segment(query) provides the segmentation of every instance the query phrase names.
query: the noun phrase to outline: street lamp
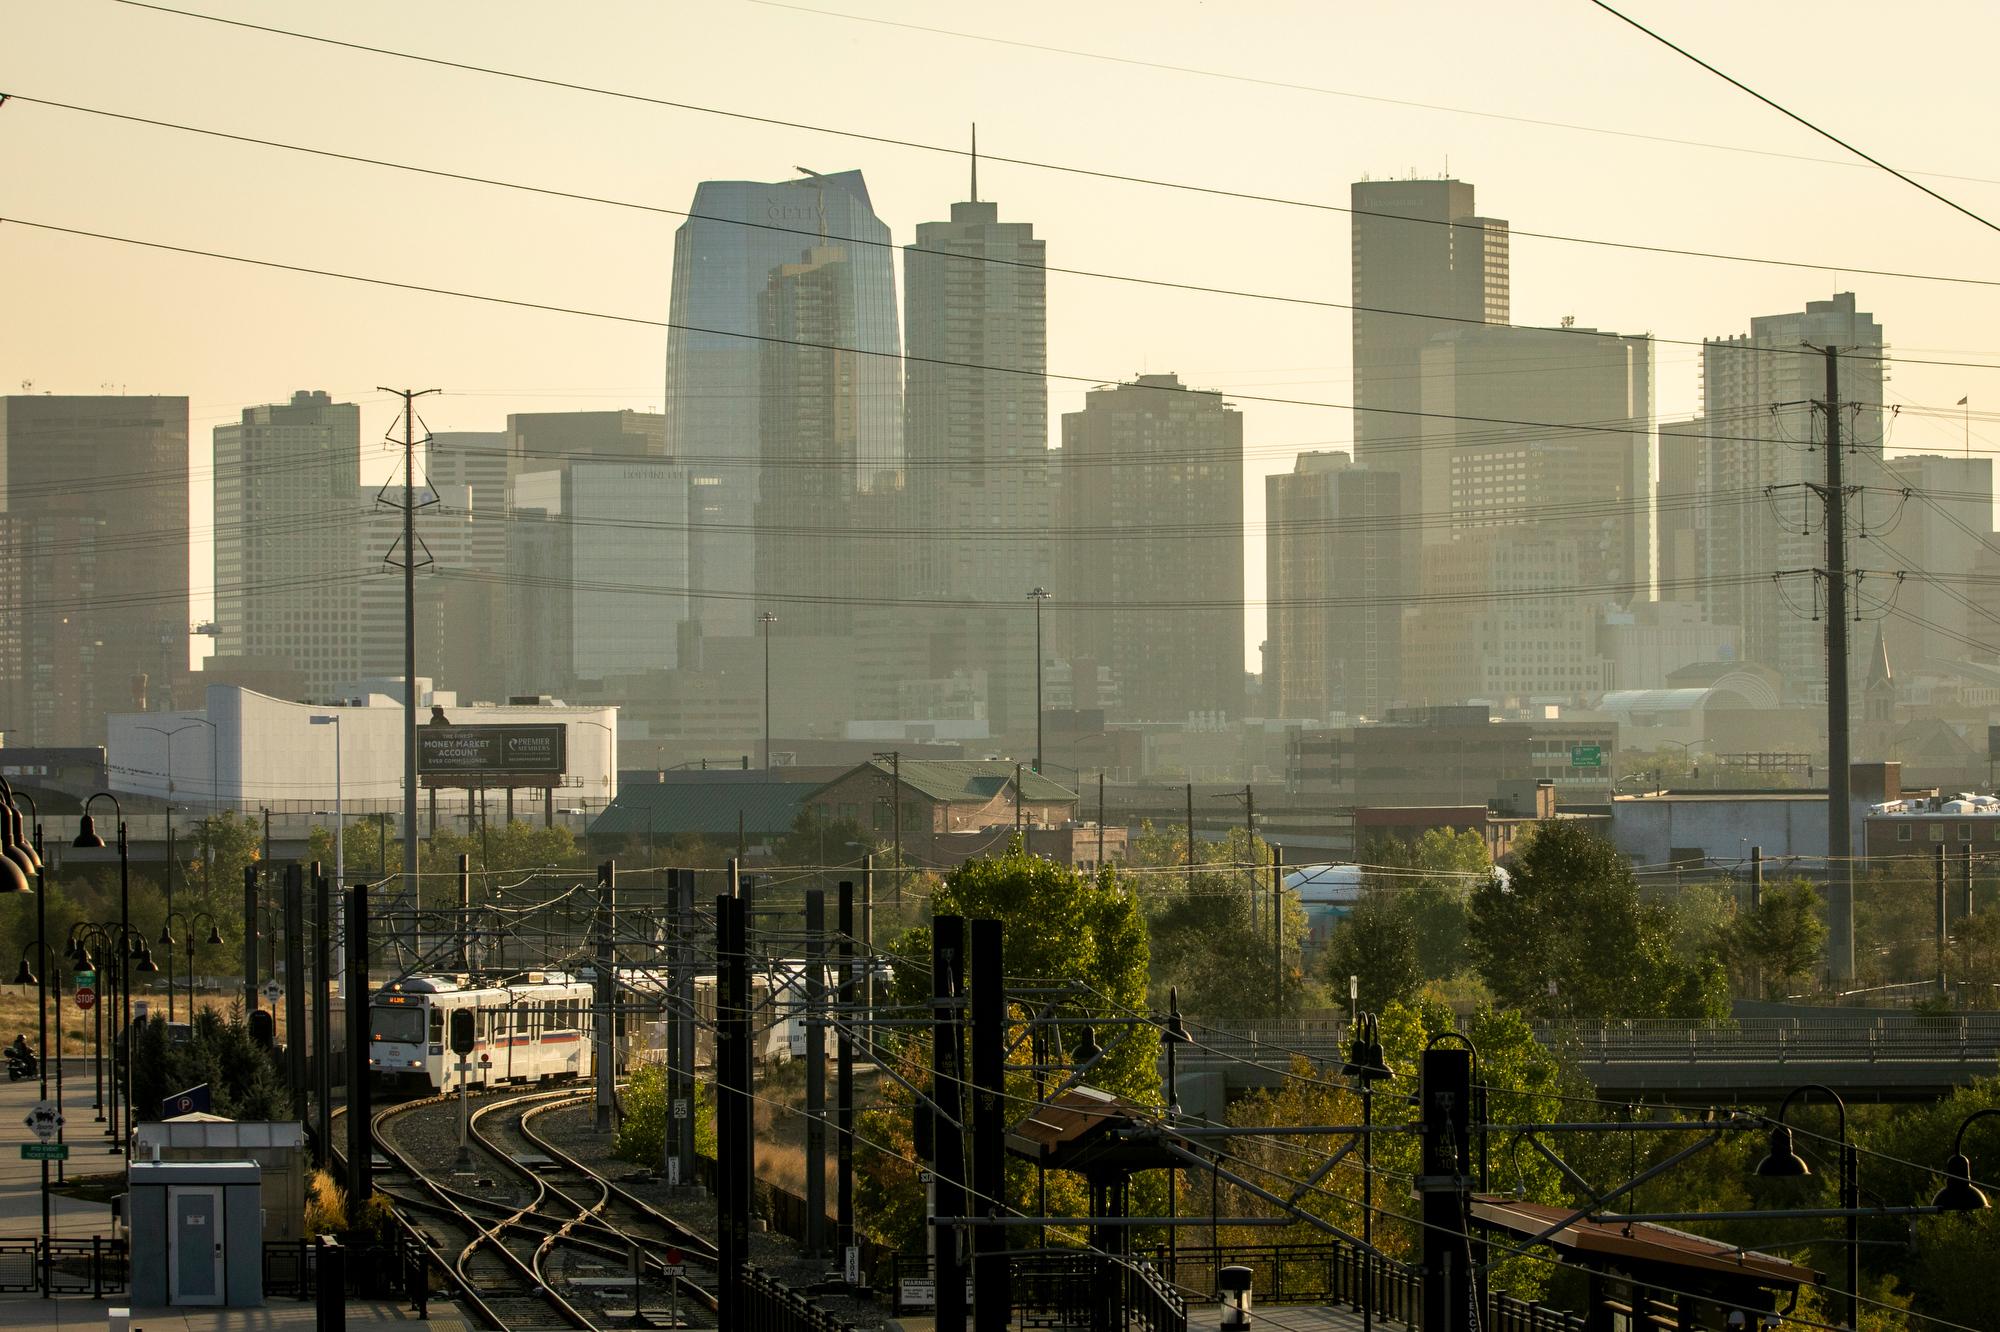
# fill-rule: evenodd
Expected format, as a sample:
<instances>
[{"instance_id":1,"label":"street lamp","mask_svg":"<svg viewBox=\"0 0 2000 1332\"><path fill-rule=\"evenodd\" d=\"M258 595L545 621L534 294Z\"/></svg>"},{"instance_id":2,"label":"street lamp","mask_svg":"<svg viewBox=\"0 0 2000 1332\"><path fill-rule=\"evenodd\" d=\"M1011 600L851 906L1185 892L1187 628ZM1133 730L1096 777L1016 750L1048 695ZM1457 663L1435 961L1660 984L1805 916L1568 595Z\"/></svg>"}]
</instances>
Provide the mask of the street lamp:
<instances>
[{"instance_id":1,"label":"street lamp","mask_svg":"<svg viewBox=\"0 0 2000 1332\"><path fill-rule=\"evenodd\" d=\"M1374 1176L1372 1165L1372 1101L1375 1082L1393 1080L1379 1036L1379 1023L1376 1014L1356 1012L1351 1021L1351 1038L1349 1055L1341 1071L1343 1075L1355 1079L1362 1104L1364 1129L1361 1146L1363 1156L1362 1257L1364 1268L1362 1283L1364 1332L1373 1332L1374 1268L1372 1185ZM1358 994L1350 978L1351 1002Z\"/></svg>"},{"instance_id":2,"label":"street lamp","mask_svg":"<svg viewBox=\"0 0 2000 1332\"><path fill-rule=\"evenodd\" d=\"M346 883L344 868L344 797L342 770L342 743L343 735L342 718L335 714L312 714L309 719L311 726L330 725L334 728L335 808L334 883L343 888ZM344 943L336 940L333 963L338 995L344 999L347 991Z\"/></svg>"},{"instance_id":3,"label":"street lamp","mask_svg":"<svg viewBox=\"0 0 2000 1332\"><path fill-rule=\"evenodd\" d=\"M161 735L165 742L167 784L166 789L167 864L165 875L165 901L169 913L173 908L174 876L178 861L173 818L175 787L173 776L173 737L197 726L208 726L212 732L210 781L212 806L215 780L215 725L201 718L189 718L184 725L167 728L139 725L132 729ZM169 954L168 977L169 1022L173 1020L173 983L171 958Z\"/></svg>"},{"instance_id":4,"label":"street lamp","mask_svg":"<svg viewBox=\"0 0 2000 1332\"><path fill-rule=\"evenodd\" d=\"M1027 593L1027 598L1034 604L1035 614L1036 742L1034 770L1039 775L1043 769L1043 670L1042 603L1053 594L1038 585Z\"/></svg>"},{"instance_id":5,"label":"street lamp","mask_svg":"<svg viewBox=\"0 0 2000 1332\"><path fill-rule=\"evenodd\" d=\"M1976 1120L1990 1116L2000 1116L2000 1108L1990 1107L1972 1112L1962 1121L1955 1135L1952 1154L1945 1167L1946 1185L1933 1197L1932 1206L1947 1211L1964 1211L1985 1210L1992 1206L1987 1194L1970 1180L1971 1171L1969 1159L1962 1150L1966 1129Z\"/></svg>"},{"instance_id":6,"label":"street lamp","mask_svg":"<svg viewBox=\"0 0 2000 1332\"><path fill-rule=\"evenodd\" d=\"M211 946L219 945L223 942L213 916L203 910L190 914L169 911L157 941L167 951L169 959L169 1021L172 1022L172 987L171 954L175 941L171 931L172 920L179 918L186 937L187 979L189 990L189 1022L193 1022L195 1015L194 990L196 935L196 922L207 921L210 927L207 936L202 942Z\"/></svg>"},{"instance_id":7,"label":"street lamp","mask_svg":"<svg viewBox=\"0 0 2000 1332\"><path fill-rule=\"evenodd\" d=\"M1793 1134L1785 1122L1785 1114L1795 1098L1808 1091L1816 1091L1831 1099L1837 1109L1840 1150L1839 1206L1845 1213L1847 1327L1858 1328L1859 1293L1858 1161L1848 1136L1844 1102L1837 1093L1821 1084L1806 1084L1788 1093L1779 1107L1770 1139L1770 1152L1755 1168L1756 1175L1763 1178L1803 1178L1812 1174L1809 1164L1793 1150Z\"/></svg>"},{"instance_id":8,"label":"street lamp","mask_svg":"<svg viewBox=\"0 0 2000 1332\"><path fill-rule=\"evenodd\" d=\"M0 776L0 800L5 802L0 814L6 818L13 839L20 841L22 825L18 801L26 800L32 813L31 840L25 843L35 866L37 896L35 940L21 956L21 964L15 980L17 984L35 983L37 990L39 1100L48 1101L49 1068L47 990L45 978L34 975L29 969L27 951L47 952L52 961L53 953L46 945L46 862L42 855L43 830L37 802L24 792L17 792ZM47 1161L42 1161L40 1182L42 1251L45 1263L51 1231L51 1209ZM57 1089L58 1135L60 1131L61 1097L61 1066L58 1052ZM46 1279L42 1282L44 1298L48 1295ZM60 1043L60 1025L58 1021L58 1048Z\"/></svg>"},{"instance_id":9,"label":"street lamp","mask_svg":"<svg viewBox=\"0 0 2000 1332\"><path fill-rule=\"evenodd\" d=\"M763 629L764 645L764 739L763 768L769 770L771 763L771 698L770 675L772 626L777 622L778 617L773 612L763 611L758 615L758 620Z\"/></svg>"},{"instance_id":10,"label":"street lamp","mask_svg":"<svg viewBox=\"0 0 2000 1332\"><path fill-rule=\"evenodd\" d=\"M129 866L130 862L129 831L122 812L122 805L111 792L101 791L86 798L73 846L79 849L103 849L106 843L96 831L91 807L99 797L110 801L117 819L116 846L119 869L120 911L119 927L122 935L130 933ZM118 984L121 1008L115 1027L130 1031L129 959L120 947L118 962ZM130 1071L128 1058L126 1091L129 1105ZM116 1091L114 1075L114 1120L115 1124ZM114 1030L114 1046L118 1034Z\"/></svg>"}]
</instances>

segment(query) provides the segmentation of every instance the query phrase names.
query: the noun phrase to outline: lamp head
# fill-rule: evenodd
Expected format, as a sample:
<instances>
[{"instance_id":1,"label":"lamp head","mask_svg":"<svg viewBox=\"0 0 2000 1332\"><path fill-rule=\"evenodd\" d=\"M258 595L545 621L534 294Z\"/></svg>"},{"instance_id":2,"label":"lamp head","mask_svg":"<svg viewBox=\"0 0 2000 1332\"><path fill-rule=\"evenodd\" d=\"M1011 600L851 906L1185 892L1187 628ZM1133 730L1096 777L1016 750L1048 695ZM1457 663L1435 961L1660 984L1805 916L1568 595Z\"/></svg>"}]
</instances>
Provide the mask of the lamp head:
<instances>
[{"instance_id":1,"label":"lamp head","mask_svg":"<svg viewBox=\"0 0 2000 1332\"><path fill-rule=\"evenodd\" d=\"M20 958L18 969L13 983L17 985L29 985L37 983L37 979L31 971L25 955Z\"/></svg>"},{"instance_id":2,"label":"lamp head","mask_svg":"<svg viewBox=\"0 0 2000 1332\"><path fill-rule=\"evenodd\" d=\"M1770 1139L1770 1152L1755 1168L1756 1175L1763 1178L1803 1178L1812 1174L1809 1164L1793 1150L1793 1132L1782 1123L1773 1128Z\"/></svg>"},{"instance_id":3,"label":"lamp head","mask_svg":"<svg viewBox=\"0 0 2000 1332\"><path fill-rule=\"evenodd\" d=\"M152 958L151 954L142 941L132 969L143 974L158 972L159 968Z\"/></svg>"},{"instance_id":4,"label":"lamp head","mask_svg":"<svg viewBox=\"0 0 2000 1332\"><path fill-rule=\"evenodd\" d=\"M211 928L205 941L206 944L213 946L219 946L224 942L216 925L212 923Z\"/></svg>"},{"instance_id":5,"label":"lamp head","mask_svg":"<svg viewBox=\"0 0 2000 1332\"><path fill-rule=\"evenodd\" d=\"M162 929L157 939L157 943L163 946L172 946L175 942L168 925L163 923Z\"/></svg>"},{"instance_id":6,"label":"lamp head","mask_svg":"<svg viewBox=\"0 0 2000 1332\"><path fill-rule=\"evenodd\" d=\"M1191 1039L1178 1005L1177 987L1170 987L1169 1001L1169 1010L1164 1026L1163 1036L1166 1041L1174 1043L1185 1043Z\"/></svg>"},{"instance_id":7,"label":"lamp head","mask_svg":"<svg viewBox=\"0 0 2000 1332\"><path fill-rule=\"evenodd\" d=\"M1932 1205L1940 1210L1962 1212L1988 1209L1991 1205L1986 1193L1970 1181L1970 1161L1961 1151L1950 1156L1944 1171L1947 1183L1933 1198Z\"/></svg>"},{"instance_id":8,"label":"lamp head","mask_svg":"<svg viewBox=\"0 0 2000 1332\"><path fill-rule=\"evenodd\" d=\"M103 849L106 844L101 835L97 832L92 814L87 809L80 818L78 830L72 844L76 849Z\"/></svg>"},{"instance_id":9,"label":"lamp head","mask_svg":"<svg viewBox=\"0 0 2000 1332\"><path fill-rule=\"evenodd\" d=\"M95 963L86 945L79 942L71 951L71 959L76 970L87 972L95 971Z\"/></svg>"},{"instance_id":10,"label":"lamp head","mask_svg":"<svg viewBox=\"0 0 2000 1332\"><path fill-rule=\"evenodd\" d=\"M1080 1038L1073 1052L1072 1065L1075 1069L1081 1070L1098 1058L1102 1052L1095 1040L1094 1027L1085 1024L1081 1029Z\"/></svg>"}]
</instances>

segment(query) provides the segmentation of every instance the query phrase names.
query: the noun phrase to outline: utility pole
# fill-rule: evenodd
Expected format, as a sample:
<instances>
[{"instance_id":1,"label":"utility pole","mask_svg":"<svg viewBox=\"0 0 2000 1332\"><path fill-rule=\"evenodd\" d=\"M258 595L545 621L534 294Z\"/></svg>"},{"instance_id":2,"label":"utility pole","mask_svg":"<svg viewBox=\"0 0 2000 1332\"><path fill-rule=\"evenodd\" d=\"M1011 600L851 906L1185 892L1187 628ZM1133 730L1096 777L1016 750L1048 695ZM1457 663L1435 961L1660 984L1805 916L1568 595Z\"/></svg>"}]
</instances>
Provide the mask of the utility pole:
<instances>
[{"instance_id":1,"label":"utility pole","mask_svg":"<svg viewBox=\"0 0 2000 1332\"><path fill-rule=\"evenodd\" d=\"M861 1003L864 1015L872 1015L874 1009L875 979L873 940L874 884L874 861L871 853L863 856L860 887L860 920L863 963L860 990ZM866 1057L872 1062L879 1062L874 1047L874 1027L864 1016L862 1038Z\"/></svg>"},{"instance_id":2,"label":"utility pole","mask_svg":"<svg viewBox=\"0 0 2000 1332\"><path fill-rule=\"evenodd\" d=\"M1827 715L1829 754L1828 795L1829 964L1835 980L1851 979L1855 971L1852 860L1850 825L1851 778L1845 486L1843 474L1842 405L1840 401L1838 347L1824 348L1826 374L1824 487L1827 599Z\"/></svg>"},{"instance_id":3,"label":"utility pole","mask_svg":"<svg viewBox=\"0 0 2000 1332\"><path fill-rule=\"evenodd\" d=\"M1934 849L1934 865L1936 957L1936 977L1938 990L1941 995L1949 993L1947 970L1948 916L1947 881L1947 850L1941 843Z\"/></svg>"},{"instance_id":4,"label":"utility pole","mask_svg":"<svg viewBox=\"0 0 2000 1332\"><path fill-rule=\"evenodd\" d=\"M739 895L727 894L716 899L717 930L716 1089L719 1326L726 1332L746 1332L750 1325L744 1305L742 1275L749 1258L749 1219L754 1200L754 1153L750 1040L750 995L745 902Z\"/></svg>"},{"instance_id":5,"label":"utility pole","mask_svg":"<svg viewBox=\"0 0 2000 1332\"><path fill-rule=\"evenodd\" d=\"M1098 778L1097 856L1096 865L1102 872L1105 855L1105 774L1101 769Z\"/></svg>"},{"instance_id":6,"label":"utility pole","mask_svg":"<svg viewBox=\"0 0 2000 1332\"><path fill-rule=\"evenodd\" d=\"M1973 887L1974 883L1974 861L1972 848L1969 843L1961 847L1961 882L1964 904L1964 918L1969 921L1974 913Z\"/></svg>"},{"instance_id":7,"label":"utility pole","mask_svg":"<svg viewBox=\"0 0 2000 1332\"><path fill-rule=\"evenodd\" d=\"M1274 974L1274 1017L1282 1018L1284 1013L1283 918L1283 866L1281 849L1274 844L1271 848L1271 896L1273 921L1272 930Z\"/></svg>"},{"instance_id":8,"label":"utility pole","mask_svg":"<svg viewBox=\"0 0 2000 1332\"><path fill-rule=\"evenodd\" d=\"M965 925L964 917L948 915L933 918L932 1075L931 1079L935 1247L933 1274L935 1332L966 1332L965 1280L959 1259L959 1227L935 1219L965 1216L961 1095L962 1066L960 1044Z\"/></svg>"},{"instance_id":9,"label":"utility pole","mask_svg":"<svg viewBox=\"0 0 2000 1332\"><path fill-rule=\"evenodd\" d=\"M332 1027L329 996L334 990L332 966L332 888L316 861L313 866L315 938L314 942L313 1045L312 1054L314 1079L318 1102L315 1158L318 1165L324 1169L331 1161L332 1058L331 1037Z\"/></svg>"},{"instance_id":10,"label":"utility pole","mask_svg":"<svg viewBox=\"0 0 2000 1332\"><path fill-rule=\"evenodd\" d=\"M457 858L458 908L458 968L469 973L471 969L471 949L470 945L471 917L470 860L469 853L460 853Z\"/></svg>"},{"instance_id":11,"label":"utility pole","mask_svg":"<svg viewBox=\"0 0 2000 1332\"><path fill-rule=\"evenodd\" d=\"M764 741L763 768L768 771L771 767L771 645L772 627L779 618L773 613L765 610L756 617L763 628L764 639L763 668L764 677L763 718Z\"/></svg>"},{"instance_id":12,"label":"utility pole","mask_svg":"<svg viewBox=\"0 0 2000 1332\"><path fill-rule=\"evenodd\" d=\"M244 1010L246 1015L257 1011L259 1007L257 958L258 912L258 865L244 865L243 879L245 921L243 937Z\"/></svg>"},{"instance_id":13,"label":"utility pole","mask_svg":"<svg viewBox=\"0 0 2000 1332\"><path fill-rule=\"evenodd\" d=\"M836 1029L836 1240L842 1264L843 1281L851 1285L859 1283L858 1250L855 1246L853 1180L854 1090L853 1082L855 977L854 916L854 884L850 879L839 882L837 899L838 975L837 1005L842 1015Z\"/></svg>"},{"instance_id":14,"label":"utility pole","mask_svg":"<svg viewBox=\"0 0 2000 1332\"><path fill-rule=\"evenodd\" d=\"M1038 774L1043 771L1044 755L1043 682L1043 640L1042 605L1052 594L1039 585L1026 594L1035 606L1035 668L1036 746L1033 770Z\"/></svg>"},{"instance_id":15,"label":"utility pole","mask_svg":"<svg viewBox=\"0 0 2000 1332\"><path fill-rule=\"evenodd\" d=\"M673 870L676 923L674 970L672 976L673 1034L670 1042L669 1089L672 1130L669 1135L668 1183L683 1186L695 1183L695 1055L696 1051L693 929L695 873L692 869Z\"/></svg>"},{"instance_id":16,"label":"utility pole","mask_svg":"<svg viewBox=\"0 0 2000 1332\"><path fill-rule=\"evenodd\" d=\"M1764 885L1764 868L1762 846L1758 845L1751 848L1750 910L1754 913L1761 909ZM1761 1000L1763 996L1761 965L1753 967L1752 981L1754 997Z\"/></svg>"},{"instance_id":17,"label":"utility pole","mask_svg":"<svg viewBox=\"0 0 2000 1332\"><path fill-rule=\"evenodd\" d=\"M1023 794L1022 789L1023 765L1016 763L1015 767L1014 782L1014 811L1015 835L1020 838L1024 832Z\"/></svg>"},{"instance_id":18,"label":"utility pole","mask_svg":"<svg viewBox=\"0 0 2000 1332\"><path fill-rule=\"evenodd\" d=\"M826 1253L825 1233L826 1113L825 1078L825 963L826 949L823 889L810 889L805 892L805 927L807 938L807 962L805 980L805 1097L806 1179L805 1183L806 1229L804 1252L818 1258Z\"/></svg>"},{"instance_id":19,"label":"utility pole","mask_svg":"<svg viewBox=\"0 0 2000 1332\"><path fill-rule=\"evenodd\" d=\"M371 1194L372 1147L370 1090L368 1082L369 942L367 884L356 883L346 888L346 1027L349 1037L347 1044L347 1154L349 1199L367 1200Z\"/></svg>"},{"instance_id":20,"label":"utility pole","mask_svg":"<svg viewBox=\"0 0 2000 1332\"><path fill-rule=\"evenodd\" d=\"M1185 793L1186 797L1185 814L1186 864L1190 884L1194 875L1195 853L1193 799L1192 781L1186 784Z\"/></svg>"},{"instance_id":21,"label":"utility pole","mask_svg":"<svg viewBox=\"0 0 2000 1332\"><path fill-rule=\"evenodd\" d=\"M976 919L971 922L971 1065L973 1096L972 1208L975 1214L998 1219L1005 1211L1005 1074L1007 1001L1003 960L1003 926L997 919ZM972 1240L976 1301L974 1313L975 1332L1007 1332L1012 1314L1006 1232L998 1226L975 1227Z\"/></svg>"},{"instance_id":22,"label":"utility pole","mask_svg":"<svg viewBox=\"0 0 2000 1332\"><path fill-rule=\"evenodd\" d=\"M404 590L404 663L403 897L414 905L418 900L417 810L418 806L415 574L418 565L415 517L417 506L414 483L415 429L414 400L440 390L392 389L378 386L378 391L392 393L402 399L404 470L401 549Z\"/></svg>"},{"instance_id":23,"label":"utility pole","mask_svg":"<svg viewBox=\"0 0 2000 1332\"><path fill-rule=\"evenodd\" d=\"M309 1122L307 1099L308 1090L306 1057L307 1041L306 986L303 941L303 872L297 862L285 866L283 889L283 912L285 943L285 975L283 985L285 1012L287 1067L291 1084L295 1116L303 1123Z\"/></svg>"},{"instance_id":24,"label":"utility pole","mask_svg":"<svg viewBox=\"0 0 2000 1332\"><path fill-rule=\"evenodd\" d=\"M606 861L598 867L599 896L593 932L595 936L595 1030L594 1034L595 1128L600 1135L612 1132L614 1069L614 979L615 965L614 938L616 861Z\"/></svg>"}]
</instances>

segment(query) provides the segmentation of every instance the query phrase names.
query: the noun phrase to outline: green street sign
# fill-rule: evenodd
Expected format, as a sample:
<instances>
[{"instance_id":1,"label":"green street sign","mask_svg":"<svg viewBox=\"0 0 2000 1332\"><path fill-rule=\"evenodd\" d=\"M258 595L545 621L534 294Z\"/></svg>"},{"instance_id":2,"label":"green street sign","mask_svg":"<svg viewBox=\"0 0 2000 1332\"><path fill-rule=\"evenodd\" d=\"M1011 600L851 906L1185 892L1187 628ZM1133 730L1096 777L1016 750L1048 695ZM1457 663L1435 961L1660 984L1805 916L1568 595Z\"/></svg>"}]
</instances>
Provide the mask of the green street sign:
<instances>
[{"instance_id":1,"label":"green street sign","mask_svg":"<svg viewBox=\"0 0 2000 1332\"><path fill-rule=\"evenodd\" d=\"M96 975L95 971L79 971L74 974L73 988L81 988L94 987Z\"/></svg>"},{"instance_id":2,"label":"green street sign","mask_svg":"<svg viewBox=\"0 0 2000 1332\"><path fill-rule=\"evenodd\" d=\"M1577 745L1570 748L1570 766L1581 768L1597 768L1603 765L1602 747L1598 745Z\"/></svg>"},{"instance_id":3,"label":"green street sign","mask_svg":"<svg viewBox=\"0 0 2000 1332\"><path fill-rule=\"evenodd\" d=\"M63 1161L68 1159L70 1153L69 1144L52 1142L48 1143L21 1143L21 1159L32 1161Z\"/></svg>"}]
</instances>

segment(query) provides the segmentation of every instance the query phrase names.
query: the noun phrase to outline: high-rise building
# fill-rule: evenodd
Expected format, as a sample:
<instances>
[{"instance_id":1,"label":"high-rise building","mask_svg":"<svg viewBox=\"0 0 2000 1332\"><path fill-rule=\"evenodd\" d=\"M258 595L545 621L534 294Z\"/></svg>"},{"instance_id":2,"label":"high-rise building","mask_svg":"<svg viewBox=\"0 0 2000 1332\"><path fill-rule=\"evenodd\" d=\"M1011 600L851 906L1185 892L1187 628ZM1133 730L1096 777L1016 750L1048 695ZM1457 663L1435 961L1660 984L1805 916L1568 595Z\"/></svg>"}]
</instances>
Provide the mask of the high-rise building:
<instances>
[{"instance_id":1,"label":"high-rise building","mask_svg":"<svg viewBox=\"0 0 2000 1332\"><path fill-rule=\"evenodd\" d=\"M377 569L384 553L363 550L374 497L363 495L359 480L359 408L353 403L335 403L326 392L300 390L286 403L244 408L240 422L214 428L214 576L218 657L287 664L301 673L310 697L325 698L364 674L360 582Z\"/></svg>"},{"instance_id":2,"label":"high-rise building","mask_svg":"<svg viewBox=\"0 0 2000 1332\"><path fill-rule=\"evenodd\" d=\"M910 599L996 605L988 611L902 608L902 617L939 648L922 669L928 679L986 678L988 717L997 733L1023 735L1032 724L1034 707L1034 620L1025 598L1051 581L1051 496L1048 445L1046 253L1029 222L1001 222L997 204L976 199L952 204L949 221L922 222L905 254L907 364L905 386L908 515L913 537L907 552Z\"/></svg>"},{"instance_id":3,"label":"high-rise building","mask_svg":"<svg viewBox=\"0 0 2000 1332\"><path fill-rule=\"evenodd\" d=\"M1699 488L1707 503L1698 511L1697 532L1704 607L1713 622L1739 627L1743 657L1777 670L1797 701L1825 701L1824 591L1811 571L1825 564L1821 501L1799 483L1823 480L1825 423L1813 402L1826 398L1826 360L1811 348L1833 346L1857 353L1840 359L1847 484L1881 485L1883 334L1872 315L1858 310L1853 293L1838 293L1830 300L1809 302L1803 311L1753 318L1749 335L1706 340L1703 350L1703 409Z\"/></svg>"},{"instance_id":4,"label":"high-rise building","mask_svg":"<svg viewBox=\"0 0 2000 1332\"><path fill-rule=\"evenodd\" d=\"M1345 452L1301 452L1291 473L1266 477L1267 632L1265 710L1270 716L1319 720L1376 716L1392 702L1401 667L1401 600L1395 594L1403 579L1399 568L1400 481L1395 473L1353 466Z\"/></svg>"},{"instance_id":5,"label":"high-rise building","mask_svg":"<svg viewBox=\"0 0 2000 1332\"><path fill-rule=\"evenodd\" d=\"M0 703L8 745L79 746L104 744L106 713L174 707L174 684L187 676L189 615L188 401L184 396L0 396Z\"/></svg>"},{"instance_id":6,"label":"high-rise building","mask_svg":"<svg viewBox=\"0 0 2000 1332\"><path fill-rule=\"evenodd\" d=\"M1700 555L1697 513L1703 502L1700 496L1702 457L1706 447L1706 423L1698 416L1686 421L1658 425L1659 467L1655 506L1656 584L1660 601L1697 602L1701 600Z\"/></svg>"},{"instance_id":7,"label":"high-rise building","mask_svg":"<svg viewBox=\"0 0 2000 1332\"><path fill-rule=\"evenodd\" d=\"M1420 354L1423 447L1405 461L1404 475L1417 475L1421 521L1410 525L1424 545L1448 542L1467 529L1506 528L1575 540L1581 585L1605 589L1595 599L1618 603L1651 599L1652 347L1649 336L1626 337L1587 329L1463 328L1434 336Z\"/></svg>"},{"instance_id":8,"label":"high-rise building","mask_svg":"<svg viewBox=\"0 0 2000 1332\"><path fill-rule=\"evenodd\" d=\"M1351 186L1354 398L1356 461L1371 467L1398 467L1416 448L1423 381L1420 360L1425 347L1435 335L1477 324L1504 324L1509 318L1509 239L1506 221L1476 216L1472 184L1443 180L1361 181Z\"/></svg>"},{"instance_id":9,"label":"high-rise building","mask_svg":"<svg viewBox=\"0 0 2000 1332\"><path fill-rule=\"evenodd\" d=\"M754 630L756 551L753 531L765 459L763 326L765 294L775 269L797 264L810 249L841 251L842 309L826 345L851 350L846 372L853 376L852 488L873 490L902 467L902 374L889 228L875 217L861 173L846 171L781 182L711 181L698 186L689 219L677 230L666 379L669 446L688 468L695 496L691 508L690 578L696 586L721 595L698 599L694 609L704 634L748 635Z\"/></svg>"},{"instance_id":10,"label":"high-rise building","mask_svg":"<svg viewBox=\"0 0 2000 1332\"><path fill-rule=\"evenodd\" d=\"M1510 708L1574 702L1603 691L1604 671L1596 640L1597 609L1593 603L1574 594L1583 567L1576 539L1533 531L1490 529L1460 533L1457 540L1423 547L1422 582L1442 597L1414 608L1404 619L1404 695L1414 705L1454 705L1476 701Z\"/></svg>"},{"instance_id":11,"label":"high-rise building","mask_svg":"<svg viewBox=\"0 0 2000 1332\"><path fill-rule=\"evenodd\" d=\"M842 330L849 325L853 282L844 248L815 247L772 271L760 304L760 492L754 509L756 528L754 583L758 610L779 614L778 633L788 637L842 636L852 631L857 604L886 591L874 568L879 558L896 550L893 542L856 527L863 376L858 373L861 357L841 343Z\"/></svg>"},{"instance_id":12,"label":"high-rise building","mask_svg":"<svg viewBox=\"0 0 2000 1332\"><path fill-rule=\"evenodd\" d=\"M628 459L577 459L561 469L517 474L508 572L514 589L511 614L520 651L509 677L509 692L566 691L611 677L674 669L677 663L680 632L688 613L685 531L688 495L686 471L666 459L637 457Z\"/></svg>"},{"instance_id":13,"label":"high-rise building","mask_svg":"<svg viewBox=\"0 0 2000 1332\"><path fill-rule=\"evenodd\" d=\"M1943 662L1986 659L2000 631L1955 579L1973 570L1981 553L1992 546L1993 487L1991 458L1925 454L1882 459L1883 489L1861 495L1856 516L1870 553L1865 563L1906 575L1898 580L1864 578L1860 586L1861 615L1878 620L1895 674L1914 677L1924 670L1926 659ZM1910 494L1883 494L1883 490L1907 488Z\"/></svg>"},{"instance_id":14,"label":"high-rise building","mask_svg":"<svg viewBox=\"0 0 2000 1332\"><path fill-rule=\"evenodd\" d=\"M1110 667L1120 684L1121 719L1181 722L1196 714L1242 715L1244 697L1243 431L1241 415L1215 392L1187 389L1174 374L1144 374L1134 382L1089 391L1084 410L1064 415L1058 530L1081 534L1059 549L1059 586L1066 590L1061 632L1071 664L1085 660Z\"/></svg>"}]
</instances>

